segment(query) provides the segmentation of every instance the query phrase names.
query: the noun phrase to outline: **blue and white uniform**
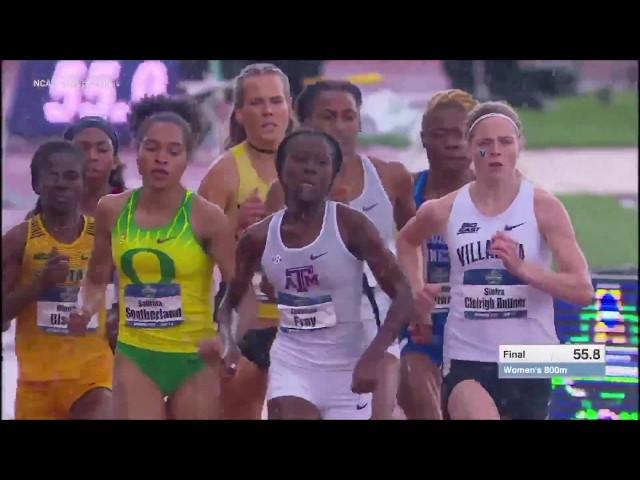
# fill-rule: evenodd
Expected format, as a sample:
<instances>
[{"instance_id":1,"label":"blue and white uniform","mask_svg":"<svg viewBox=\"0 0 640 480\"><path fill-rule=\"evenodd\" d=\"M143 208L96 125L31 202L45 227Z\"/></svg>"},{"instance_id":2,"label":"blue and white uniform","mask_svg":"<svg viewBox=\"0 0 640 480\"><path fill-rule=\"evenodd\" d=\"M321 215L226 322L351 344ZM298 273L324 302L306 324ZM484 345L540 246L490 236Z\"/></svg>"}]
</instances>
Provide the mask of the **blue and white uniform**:
<instances>
[{"instance_id":1,"label":"blue and white uniform","mask_svg":"<svg viewBox=\"0 0 640 480\"><path fill-rule=\"evenodd\" d=\"M448 314L450 297L449 291L450 260L447 245L441 236L434 236L423 243L424 273L424 282L441 284L444 292L436 298L436 307L432 313L433 331L433 336L431 344L419 344L412 341L407 330L402 333L402 354L413 353L421 353L429 356L436 366L441 366L443 361L443 346L444 330ZM414 199L417 207L425 202L424 192L429 173L427 169L418 174L414 183Z\"/></svg>"}]
</instances>

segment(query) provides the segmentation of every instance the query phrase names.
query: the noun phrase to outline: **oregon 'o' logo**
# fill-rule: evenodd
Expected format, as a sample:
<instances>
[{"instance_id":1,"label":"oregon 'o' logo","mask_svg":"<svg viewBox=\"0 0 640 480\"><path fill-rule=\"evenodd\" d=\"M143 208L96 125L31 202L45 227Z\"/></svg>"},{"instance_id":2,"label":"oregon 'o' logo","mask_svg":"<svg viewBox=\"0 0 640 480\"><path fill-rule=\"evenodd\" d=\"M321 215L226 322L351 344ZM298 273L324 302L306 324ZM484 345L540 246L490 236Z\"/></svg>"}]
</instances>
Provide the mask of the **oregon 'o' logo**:
<instances>
[{"instance_id":1,"label":"oregon 'o' logo","mask_svg":"<svg viewBox=\"0 0 640 480\"><path fill-rule=\"evenodd\" d=\"M159 264L161 278L156 283L169 283L175 280L176 274L174 260L169 256L161 251L150 248L135 248L126 251L121 258L121 269L133 283L139 284L143 283L140 279L133 265L133 260L136 255L143 252L149 253L154 255L157 257Z\"/></svg>"}]
</instances>

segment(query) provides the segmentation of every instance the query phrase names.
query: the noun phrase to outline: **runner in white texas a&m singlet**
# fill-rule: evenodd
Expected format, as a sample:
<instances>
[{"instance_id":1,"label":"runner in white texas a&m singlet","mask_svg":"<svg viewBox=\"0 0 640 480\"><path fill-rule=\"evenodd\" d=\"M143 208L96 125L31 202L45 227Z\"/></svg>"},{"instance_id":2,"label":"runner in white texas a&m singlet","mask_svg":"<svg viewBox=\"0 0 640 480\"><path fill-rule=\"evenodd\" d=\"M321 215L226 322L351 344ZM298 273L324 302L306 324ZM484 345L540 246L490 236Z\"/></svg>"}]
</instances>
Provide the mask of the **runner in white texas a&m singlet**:
<instances>
[{"instance_id":1,"label":"runner in white texas a&m singlet","mask_svg":"<svg viewBox=\"0 0 640 480\"><path fill-rule=\"evenodd\" d=\"M363 263L355 258L345 247L337 227L335 202L327 202L322 229L316 240L303 248L288 248L283 243L279 232L284 209L272 217L261 263L264 273L273 281L272 285L277 293L278 306L280 314L280 329L271 350L271 360L309 368L320 366L337 370L350 370L365 349L362 343L363 327L359 314L361 283Z\"/></svg>"},{"instance_id":2,"label":"runner in white texas a&m singlet","mask_svg":"<svg viewBox=\"0 0 640 480\"><path fill-rule=\"evenodd\" d=\"M298 130L285 138L278 148L276 163L280 183L285 194L285 208L248 228L238 244L236 275L221 304L220 316L229 318L248 288L254 271L260 266L270 285L270 294L278 304L280 323L272 349L267 392L269 419L369 419L371 415L370 393L377 387L379 368L389 347L414 313L411 290L392 253L386 246L373 224L362 212L327 198L342 164L341 145L330 135L314 130ZM362 282L364 262L368 262L377 281L392 298L387 319L370 342L366 342L361 311ZM233 371L238 352L231 330L220 333L224 344L217 347L212 341L202 347L202 353L213 361L221 350L224 364Z\"/></svg>"},{"instance_id":3,"label":"runner in white texas a&m singlet","mask_svg":"<svg viewBox=\"0 0 640 480\"><path fill-rule=\"evenodd\" d=\"M323 80L306 87L297 99L296 108L299 120L303 125L328 133L340 143L344 157L344 166L334 182L330 198L347 204L365 214L374 225L388 249L395 254L395 238L397 230L403 227L416 213L411 190L411 176L402 163L368 157L359 153L358 139L361 128L360 110L362 103L362 92L356 85L347 81ZM400 371L400 344L396 338L387 351L379 372L379 384L373 396L373 419L391 419L396 406ZM365 265L361 309L366 331L365 341L371 341L385 320L391 301L373 276L369 265Z\"/></svg>"}]
</instances>

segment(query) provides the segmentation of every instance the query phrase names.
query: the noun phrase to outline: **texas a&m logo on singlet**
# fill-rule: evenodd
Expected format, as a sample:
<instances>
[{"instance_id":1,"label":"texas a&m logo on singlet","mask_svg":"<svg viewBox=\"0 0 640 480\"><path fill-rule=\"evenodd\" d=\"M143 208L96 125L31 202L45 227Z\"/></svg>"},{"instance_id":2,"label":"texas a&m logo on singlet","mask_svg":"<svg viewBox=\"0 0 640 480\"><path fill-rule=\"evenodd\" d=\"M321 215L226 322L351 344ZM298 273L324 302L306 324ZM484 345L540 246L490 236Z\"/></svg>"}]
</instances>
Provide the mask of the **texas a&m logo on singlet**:
<instances>
[{"instance_id":1,"label":"texas a&m logo on singlet","mask_svg":"<svg viewBox=\"0 0 640 480\"><path fill-rule=\"evenodd\" d=\"M285 288L286 290L295 289L298 293L308 292L309 286L314 285L319 286L318 274L314 272L313 266L309 265L307 266L290 268L285 271L286 277Z\"/></svg>"}]
</instances>

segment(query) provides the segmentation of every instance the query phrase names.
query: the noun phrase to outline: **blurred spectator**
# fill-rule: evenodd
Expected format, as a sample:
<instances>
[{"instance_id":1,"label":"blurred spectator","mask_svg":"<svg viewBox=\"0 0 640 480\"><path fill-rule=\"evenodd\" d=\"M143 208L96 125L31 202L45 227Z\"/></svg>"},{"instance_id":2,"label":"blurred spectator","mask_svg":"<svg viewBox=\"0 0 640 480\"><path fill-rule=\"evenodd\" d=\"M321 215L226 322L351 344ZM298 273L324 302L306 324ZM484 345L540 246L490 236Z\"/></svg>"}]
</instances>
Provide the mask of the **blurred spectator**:
<instances>
[{"instance_id":1,"label":"blurred spectator","mask_svg":"<svg viewBox=\"0 0 640 480\"><path fill-rule=\"evenodd\" d=\"M443 63L444 68L450 80L451 84L450 88L454 89L458 89L476 94L475 89L475 85L473 69L473 60L444 60Z\"/></svg>"},{"instance_id":2,"label":"blurred spectator","mask_svg":"<svg viewBox=\"0 0 640 480\"><path fill-rule=\"evenodd\" d=\"M479 84L484 83L488 89L490 98L494 100L504 100L517 107L541 108L543 104L535 82L527 82L527 76L520 66L518 60L483 60L484 68L479 71L484 71L484 78L474 78L473 60L444 60L443 65L451 83L451 87L471 92L476 96L481 93L477 91Z\"/></svg>"},{"instance_id":3,"label":"blurred spectator","mask_svg":"<svg viewBox=\"0 0 640 480\"><path fill-rule=\"evenodd\" d=\"M181 80L202 80L205 76L209 69L209 60L196 60L186 61L184 60L180 62L180 76Z\"/></svg>"}]
</instances>

